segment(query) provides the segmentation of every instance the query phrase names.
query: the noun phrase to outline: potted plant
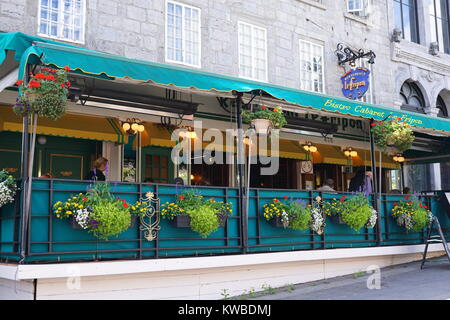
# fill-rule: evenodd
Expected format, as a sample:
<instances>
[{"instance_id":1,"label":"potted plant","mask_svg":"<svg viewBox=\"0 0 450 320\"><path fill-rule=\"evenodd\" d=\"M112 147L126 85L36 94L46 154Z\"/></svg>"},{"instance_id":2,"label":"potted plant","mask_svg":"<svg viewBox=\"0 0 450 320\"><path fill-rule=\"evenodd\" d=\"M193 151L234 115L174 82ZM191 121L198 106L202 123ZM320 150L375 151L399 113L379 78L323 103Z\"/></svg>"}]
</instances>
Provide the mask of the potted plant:
<instances>
[{"instance_id":1,"label":"potted plant","mask_svg":"<svg viewBox=\"0 0 450 320\"><path fill-rule=\"evenodd\" d=\"M357 195L351 198L347 198L347 196L342 196L339 200L335 199L324 204L324 211L326 215L329 215L333 222L339 224L345 224L356 231L358 231L363 227L372 228L375 226L377 219L377 212L370 204L368 199L362 193L358 193Z\"/></svg>"},{"instance_id":2,"label":"potted plant","mask_svg":"<svg viewBox=\"0 0 450 320\"><path fill-rule=\"evenodd\" d=\"M15 179L5 170L1 170L0 173L0 208L9 203L13 202L17 189L17 187Z\"/></svg>"},{"instance_id":3,"label":"potted plant","mask_svg":"<svg viewBox=\"0 0 450 320\"><path fill-rule=\"evenodd\" d=\"M388 146L392 146L396 148L399 152L403 152L407 150L411 147L415 137L411 128L411 126L404 121L401 120L403 119L399 117L395 120L389 120L380 122L376 122L372 123L372 131L375 137L375 143L382 151L386 151Z\"/></svg>"},{"instance_id":4,"label":"potted plant","mask_svg":"<svg viewBox=\"0 0 450 320\"><path fill-rule=\"evenodd\" d=\"M392 215L396 221L399 226L403 226L407 231L411 230L415 231L419 231L428 226L432 221L433 216L431 212L428 207L420 202L416 197L412 198L408 196L405 196L404 199L398 202L394 203L394 206L392 210Z\"/></svg>"},{"instance_id":5,"label":"potted plant","mask_svg":"<svg viewBox=\"0 0 450 320\"><path fill-rule=\"evenodd\" d=\"M114 197L109 191L109 185L106 183L97 183L92 190L85 194L81 193L76 196L72 196L64 202L60 201L56 202L53 207L54 216L59 219L70 219L73 226L80 229L86 230L99 239L106 240L113 236L117 236L130 227L131 221L131 216L129 206L126 201Z\"/></svg>"},{"instance_id":6,"label":"potted plant","mask_svg":"<svg viewBox=\"0 0 450 320\"><path fill-rule=\"evenodd\" d=\"M179 228L189 228L198 233L204 238L205 238L220 227L224 227L228 216L232 214L232 203L218 202L213 199L207 200L200 195L191 190L189 190L177 196L176 200L173 202L167 202L161 206L161 217L170 220L172 226Z\"/></svg>"},{"instance_id":7,"label":"potted plant","mask_svg":"<svg viewBox=\"0 0 450 320\"><path fill-rule=\"evenodd\" d=\"M289 225L289 219L288 215L286 211L287 205L282 202L276 198L275 198L263 206L263 214L266 219L274 227L280 227L287 228Z\"/></svg>"},{"instance_id":8,"label":"potted plant","mask_svg":"<svg viewBox=\"0 0 450 320\"><path fill-rule=\"evenodd\" d=\"M249 110L242 110L242 118L244 123L251 124L255 129L258 134L267 134L269 128L279 129L285 126L287 122L283 113L282 109L279 107L271 109L265 106L261 106L256 108L253 112Z\"/></svg>"},{"instance_id":9,"label":"potted plant","mask_svg":"<svg viewBox=\"0 0 450 320\"><path fill-rule=\"evenodd\" d=\"M62 69L41 68L39 73L32 75L30 81L26 84L22 79L16 82L21 91L21 95L17 98L17 102L13 108L16 114L23 116L27 114L34 113L41 117L44 117L56 120L65 114L65 108L67 100L68 89L71 85L67 78L67 74L70 70L69 66Z\"/></svg>"},{"instance_id":10,"label":"potted plant","mask_svg":"<svg viewBox=\"0 0 450 320\"><path fill-rule=\"evenodd\" d=\"M295 230L306 230L310 229L319 234L323 234L324 222L323 215L320 209L320 198L318 197L311 205L301 200L297 200L284 203L276 198L263 206L264 216L272 226L287 228ZM285 195L284 200L289 199Z\"/></svg>"}]
</instances>

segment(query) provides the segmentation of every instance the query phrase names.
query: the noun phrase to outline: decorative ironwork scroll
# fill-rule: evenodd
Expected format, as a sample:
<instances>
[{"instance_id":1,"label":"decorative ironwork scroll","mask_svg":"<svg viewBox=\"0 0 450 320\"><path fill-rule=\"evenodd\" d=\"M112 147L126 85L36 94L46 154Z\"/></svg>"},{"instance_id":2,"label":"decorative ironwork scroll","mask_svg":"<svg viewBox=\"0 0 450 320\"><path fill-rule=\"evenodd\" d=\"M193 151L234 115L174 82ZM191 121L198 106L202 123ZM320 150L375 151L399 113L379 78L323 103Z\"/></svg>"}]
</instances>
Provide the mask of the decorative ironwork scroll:
<instances>
[{"instance_id":1,"label":"decorative ironwork scroll","mask_svg":"<svg viewBox=\"0 0 450 320\"><path fill-rule=\"evenodd\" d=\"M155 240L157 236L157 233L160 229L160 216L159 212L160 206L160 199L155 197L153 192L147 192L144 199L141 199L141 201L147 203L147 209L144 215L140 217L141 224L140 229L144 231L144 236L146 240L151 241Z\"/></svg>"}]
</instances>

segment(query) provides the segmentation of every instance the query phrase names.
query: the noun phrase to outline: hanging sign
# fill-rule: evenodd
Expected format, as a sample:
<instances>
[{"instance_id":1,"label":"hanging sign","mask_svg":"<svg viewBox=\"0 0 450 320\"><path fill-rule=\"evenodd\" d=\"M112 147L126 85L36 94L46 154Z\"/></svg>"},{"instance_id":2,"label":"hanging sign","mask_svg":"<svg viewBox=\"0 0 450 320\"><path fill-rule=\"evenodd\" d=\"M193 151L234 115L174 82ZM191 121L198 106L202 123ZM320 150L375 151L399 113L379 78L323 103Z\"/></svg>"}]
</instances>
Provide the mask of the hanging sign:
<instances>
[{"instance_id":1,"label":"hanging sign","mask_svg":"<svg viewBox=\"0 0 450 320\"><path fill-rule=\"evenodd\" d=\"M370 70L363 68L359 67L349 71L341 77L342 84L343 86L342 91L344 96L350 99L356 100L362 97L367 91L369 87L369 80Z\"/></svg>"}]
</instances>

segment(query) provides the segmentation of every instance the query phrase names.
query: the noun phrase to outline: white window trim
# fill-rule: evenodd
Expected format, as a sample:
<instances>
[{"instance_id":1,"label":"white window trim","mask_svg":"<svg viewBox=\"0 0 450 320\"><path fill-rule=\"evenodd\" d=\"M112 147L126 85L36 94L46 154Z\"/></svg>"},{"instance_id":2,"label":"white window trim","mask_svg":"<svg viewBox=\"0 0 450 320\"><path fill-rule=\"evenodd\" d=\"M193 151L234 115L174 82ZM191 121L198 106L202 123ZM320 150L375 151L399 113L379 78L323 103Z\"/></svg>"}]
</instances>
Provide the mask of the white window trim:
<instances>
[{"instance_id":1,"label":"white window trim","mask_svg":"<svg viewBox=\"0 0 450 320\"><path fill-rule=\"evenodd\" d=\"M264 82L268 83L268 52L267 33L267 29L259 26L242 21L238 21L238 71L239 77L245 79L255 81ZM240 45L242 36L239 31L239 25L246 25L251 27L252 29L252 64L251 66L252 70L252 74L254 74L255 65L254 60L256 47L253 44L253 28L257 28L264 31L265 43L265 76L264 74L265 79L260 79L252 77L242 76L241 73L241 62Z\"/></svg>"},{"instance_id":2,"label":"white window trim","mask_svg":"<svg viewBox=\"0 0 450 320\"><path fill-rule=\"evenodd\" d=\"M347 7L347 12L352 14L359 13L358 17L367 17L370 13L371 6L370 4L370 0L360 0L362 5L362 8L358 9L350 9L349 4L350 4L349 0L346 1Z\"/></svg>"},{"instance_id":3,"label":"white window trim","mask_svg":"<svg viewBox=\"0 0 450 320\"><path fill-rule=\"evenodd\" d=\"M165 7L165 61L169 63L181 65L201 69L202 61L202 44L201 23L201 9L197 7L191 6L186 4L171 0L166 0ZM199 64L197 65L175 60L169 59L168 56L168 3L172 3L183 7L182 26L183 53L185 49L185 40L186 42L185 31L184 12L184 8L188 8L198 10L199 14L198 35L199 33Z\"/></svg>"},{"instance_id":4,"label":"white window trim","mask_svg":"<svg viewBox=\"0 0 450 320\"><path fill-rule=\"evenodd\" d=\"M300 86L301 90L323 94L326 94L326 89L325 68L325 44L317 41L308 40L308 39L301 38L300 40L299 38L299 45L300 71ZM321 92L317 92L313 90L309 90L301 88L301 81L302 83L301 73L303 72L302 67L302 63L301 65L302 60L301 43L302 41L313 45L320 46L321 46L322 52L321 51L322 57L322 83L323 91ZM311 85L312 89L315 86Z\"/></svg>"},{"instance_id":5,"label":"white window trim","mask_svg":"<svg viewBox=\"0 0 450 320\"><path fill-rule=\"evenodd\" d=\"M39 0L38 10L37 29L37 35L47 38L52 39L68 42L81 44L85 44L86 21L86 12L87 12L86 8L86 4L87 0L83 0L82 13L82 19L83 17L82 25L81 40L78 41L71 39L63 37L54 36L42 33L39 32L40 28L41 18L41 1L43 0ZM61 30L62 26L58 20L58 34L62 34ZM63 10L63 6L60 6L60 10L59 15ZM61 1L62 3L62 0L58 0Z\"/></svg>"}]
</instances>

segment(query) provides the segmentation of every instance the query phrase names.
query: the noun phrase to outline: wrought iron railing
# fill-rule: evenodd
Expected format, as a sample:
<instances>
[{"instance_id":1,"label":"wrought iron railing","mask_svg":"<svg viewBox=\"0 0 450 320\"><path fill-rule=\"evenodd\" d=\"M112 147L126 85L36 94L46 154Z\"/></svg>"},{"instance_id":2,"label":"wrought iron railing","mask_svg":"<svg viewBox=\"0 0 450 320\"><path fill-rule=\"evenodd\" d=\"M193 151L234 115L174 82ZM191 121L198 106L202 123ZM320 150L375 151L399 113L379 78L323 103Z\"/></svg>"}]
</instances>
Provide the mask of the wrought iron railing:
<instances>
[{"instance_id":1,"label":"wrought iron railing","mask_svg":"<svg viewBox=\"0 0 450 320\"><path fill-rule=\"evenodd\" d=\"M207 198L214 198L218 201L224 201L233 203L233 214L228 219L225 226L204 239L189 229L181 229L171 226L168 221L162 220L155 240L147 241L138 223L117 237L106 241L99 240L83 230L72 229L68 221L56 219L51 210L54 203L59 200L63 201L71 195L87 191L90 187L90 182L58 179L37 179L33 181L30 219L25 249L24 263L71 261L91 261L125 259L153 259L173 257L216 255L301 250L417 244L424 243L426 232L408 232L396 224L390 214L394 203L402 199L405 195L393 194L381 194L379 211L381 219L377 225L381 230L363 228L359 234L345 225L336 225L327 218L325 231L321 236L308 231L299 231L272 227L261 214L263 205L275 198L281 199L285 196L291 199L299 199L310 203L315 197L320 196L324 199L338 198L349 193L323 193L316 191L281 190L265 189L250 189L249 201L248 221L242 221L239 209L239 193L237 188L212 187L195 187L197 192ZM20 241L21 211L19 194L15 203L6 206L0 209L0 257L2 261L14 262L20 260ZM112 192L129 203L133 203L148 192L152 192L160 199L161 204L174 200L175 195L191 187L183 187L172 185L140 183L111 183ZM437 195L428 193L419 196L439 219L446 235L450 237L450 221L442 209ZM243 234L247 234L247 241L243 241ZM245 226L247 233L242 232Z\"/></svg>"}]
</instances>

